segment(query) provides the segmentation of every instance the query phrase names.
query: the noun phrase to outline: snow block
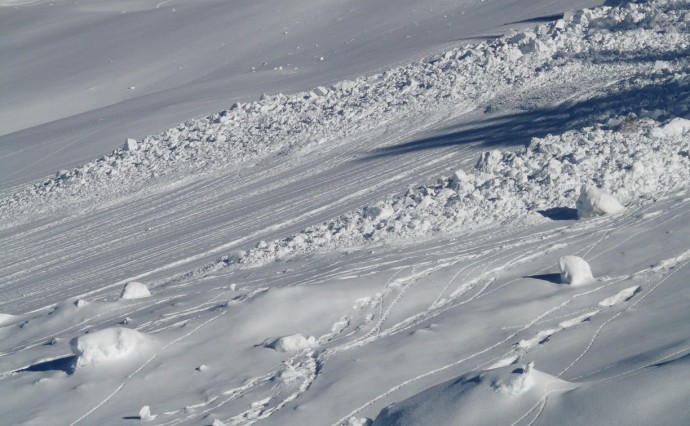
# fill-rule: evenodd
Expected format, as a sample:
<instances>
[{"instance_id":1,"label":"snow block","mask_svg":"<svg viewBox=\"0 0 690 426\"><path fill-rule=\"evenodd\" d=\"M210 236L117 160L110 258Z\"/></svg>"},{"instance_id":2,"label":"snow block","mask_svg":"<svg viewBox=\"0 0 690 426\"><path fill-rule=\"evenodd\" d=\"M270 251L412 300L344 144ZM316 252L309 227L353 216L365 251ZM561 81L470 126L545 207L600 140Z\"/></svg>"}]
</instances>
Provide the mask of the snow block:
<instances>
[{"instance_id":1,"label":"snow block","mask_svg":"<svg viewBox=\"0 0 690 426\"><path fill-rule=\"evenodd\" d=\"M133 281L127 283L124 287L120 297L122 299L138 299L150 297L151 295L146 285L142 283Z\"/></svg>"},{"instance_id":2,"label":"snow block","mask_svg":"<svg viewBox=\"0 0 690 426\"><path fill-rule=\"evenodd\" d=\"M585 218L609 214L614 214L622 212L625 208L612 196L604 191L598 189L592 185L586 185L588 184L582 186L578 200L576 202L578 217Z\"/></svg>"},{"instance_id":3,"label":"snow block","mask_svg":"<svg viewBox=\"0 0 690 426\"><path fill-rule=\"evenodd\" d=\"M70 341L70 345L73 352L77 357L76 368L91 366L95 366L106 363L127 358L135 355L143 351L146 347L149 340L148 336L135 330L121 327L115 327L94 332L75 338Z\"/></svg>"},{"instance_id":4,"label":"snow block","mask_svg":"<svg viewBox=\"0 0 690 426\"><path fill-rule=\"evenodd\" d=\"M586 284L594 280L590 266L585 260L580 257L572 255L566 255L568 256L561 257L559 261L560 274L562 282L574 286L578 286Z\"/></svg>"},{"instance_id":5,"label":"snow block","mask_svg":"<svg viewBox=\"0 0 690 426\"><path fill-rule=\"evenodd\" d=\"M672 137L678 137L690 132L690 120L681 118L675 118L669 122L662 127L657 128L652 130L652 135L657 138Z\"/></svg>"},{"instance_id":6,"label":"snow block","mask_svg":"<svg viewBox=\"0 0 690 426\"><path fill-rule=\"evenodd\" d=\"M387 205L382 207L373 206L369 206L365 208L364 215L367 218L371 220L382 220L387 218L391 216L395 213L394 209L390 206Z\"/></svg>"},{"instance_id":7,"label":"snow block","mask_svg":"<svg viewBox=\"0 0 690 426\"><path fill-rule=\"evenodd\" d=\"M316 339L312 336L306 338L302 335L298 333L298 334L291 335L272 340L268 340L262 344L266 347L271 348L279 352L300 352L311 348L316 345Z\"/></svg>"},{"instance_id":8,"label":"snow block","mask_svg":"<svg viewBox=\"0 0 690 426\"><path fill-rule=\"evenodd\" d=\"M329 90L326 88L322 86L319 86L313 90L314 93L319 96L324 96L328 94Z\"/></svg>"},{"instance_id":9,"label":"snow block","mask_svg":"<svg viewBox=\"0 0 690 426\"><path fill-rule=\"evenodd\" d=\"M123 148L124 148L125 151L136 151L138 148L138 144L136 140L134 139L128 138Z\"/></svg>"}]
</instances>

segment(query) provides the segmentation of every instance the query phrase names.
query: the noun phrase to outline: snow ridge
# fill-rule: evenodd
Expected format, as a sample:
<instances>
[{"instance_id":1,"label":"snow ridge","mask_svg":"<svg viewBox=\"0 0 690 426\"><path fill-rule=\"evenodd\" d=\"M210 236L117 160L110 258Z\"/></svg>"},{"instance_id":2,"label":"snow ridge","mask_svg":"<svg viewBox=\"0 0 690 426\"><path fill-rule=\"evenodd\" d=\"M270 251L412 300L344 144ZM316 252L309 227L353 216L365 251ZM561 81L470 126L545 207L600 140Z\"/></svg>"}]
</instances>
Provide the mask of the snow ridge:
<instances>
[{"instance_id":1,"label":"snow ridge","mask_svg":"<svg viewBox=\"0 0 690 426\"><path fill-rule=\"evenodd\" d=\"M543 220L550 209L574 209L582 183L590 183L606 189L625 203L636 203L660 197L686 187L690 176L690 132L669 137L659 135L663 125L650 119L635 120L635 129L611 130L594 127L543 138L535 138L529 146L514 152L488 151L482 154L473 170L466 172L459 170L451 177L440 179L434 184L421 186L373 205L351 211L329 221L309 228L288 238L269 242L260 241L254 249L237 252L222 259L226 264L263 263L311 252L378 243L392 239L471 229L523 220L530 221Z\"/></svg>"},{"instance_id":2,"label":"snow ridge","mask_svg":"<svg viewBox=\"0 0 690 426\"><path fill-rule=\"evenodd\" d=\"M631 3L621 8L602 8L567 14L564 19L519 33L511 33L494 41L458 48L422 61L373 75L292 95L265 95L258 101L234 105L230 109L202 118L190 120L155 136L149 136L140 141L128 141L124 147L74 169L59 171L55 176L0 201L0 215L6 227L28 220L27 216L59 211L66 204L91 207L94 201L110 200L158 184L163 185L183 176L198 176L259 161L271 155L288 153L345 137L355 129L359 132L395 121L410 111L466 110L479 106L509 88L513 89L527 83L538 84L547 71L569 66L574 69L608 61L612 54L634 58L642 51L652 52L659 58L678 58L674 53L689 46L687 19L680 1L659 1L645 4ZM669 86L665 97L687 98L687 90L679 92L678 87L687 87L687 72L676 72L683 60L659 59L650 74L631 77L621 89L634 89L653 83ZM676 111L642 110L633 112L658 118L666 113L684 116L688 110L687 102L666 102L674 99L664 99L664 105L675 104Z\"/></svg>"}]
</instances>

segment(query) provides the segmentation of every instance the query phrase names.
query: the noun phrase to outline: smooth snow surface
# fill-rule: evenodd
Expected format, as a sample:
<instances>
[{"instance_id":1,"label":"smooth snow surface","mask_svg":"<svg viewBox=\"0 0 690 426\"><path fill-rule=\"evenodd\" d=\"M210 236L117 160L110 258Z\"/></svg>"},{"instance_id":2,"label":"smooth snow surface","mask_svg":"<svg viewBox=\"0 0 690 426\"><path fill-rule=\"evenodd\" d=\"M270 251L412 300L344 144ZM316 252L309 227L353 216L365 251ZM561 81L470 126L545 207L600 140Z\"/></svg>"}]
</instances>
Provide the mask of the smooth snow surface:
<instances>
[{"instance_id":1,"label":"smooth snow surface","mask_svg":"<svg viewBox=\"0 0 690 426\"><path fill-rule=\"evenodd\" d=\"M599 2L529 1L394 2L162 1L0 1L0 51L3 57L0 153L0 278L0 423L15 425L116 425L140 422L164 425L525 425L659 424L685 426L690 415L690 291L690 4L686 1L606 2L612 6L562 12Z\"/></svg>"}]
</instances>

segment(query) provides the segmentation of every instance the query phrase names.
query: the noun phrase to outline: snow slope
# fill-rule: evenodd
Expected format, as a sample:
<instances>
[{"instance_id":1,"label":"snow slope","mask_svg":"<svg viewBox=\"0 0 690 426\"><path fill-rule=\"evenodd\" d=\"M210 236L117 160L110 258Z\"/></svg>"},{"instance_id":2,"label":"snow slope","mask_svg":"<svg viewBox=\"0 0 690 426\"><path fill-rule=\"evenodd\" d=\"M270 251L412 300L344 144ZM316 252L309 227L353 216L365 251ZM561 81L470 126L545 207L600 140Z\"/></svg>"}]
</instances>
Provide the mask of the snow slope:
<instances>
[{"instance_id":1,"label":"snow slope","mask_svg":"<svg viewBox=\"0 0 690 426\"><path fill-rule=\"evenodd\" d=\"M681 1L655 0L565 14L564 19L488 41L430 53L427 58L289 95L266 96L137 140L98 159L84 161L0 200L3 255L0 313L0 415L10 424L117 424L137 420L163 424L389 425L422 424L685 424L688 418L688 265L690 261L690 136L688 92L690 5ZM577 214L583 186L590 202L597 186L624 206L593 217ZM559 262L576 255L589 265L593 277L569 286ZM134 280L143 298L123 297Z\"/></svg>"}]
</instances>

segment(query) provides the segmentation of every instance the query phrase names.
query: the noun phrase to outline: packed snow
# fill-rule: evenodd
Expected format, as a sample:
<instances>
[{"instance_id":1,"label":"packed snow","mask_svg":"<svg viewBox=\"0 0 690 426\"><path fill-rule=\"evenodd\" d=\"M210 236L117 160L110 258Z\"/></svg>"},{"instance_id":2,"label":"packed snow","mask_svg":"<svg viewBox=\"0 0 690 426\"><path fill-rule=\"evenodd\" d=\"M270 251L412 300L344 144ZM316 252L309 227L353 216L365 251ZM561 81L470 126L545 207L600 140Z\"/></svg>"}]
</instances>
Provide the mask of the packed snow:
<instances>
[{"instance_id":1,"label":"packed snow","mask_svg":"<svg viewBox=\"0 0 690 426\"><path fill-rule=\"evenodd\" d=\"M145 284L136 281L132 281L127 283L124 287L121 294L120 299L139 299L149 297L151 296L150 292Z\"/></svg>"},{"instance_id":2,"label":"packed snow","mask_svg":"<svg viewBox=\"0 0 690 426\"><path fill-rule=\"evenodd\" d=\"M205 2L1 2L0 15L17 32L0 47L9 53L8 72L0 84L16 83L0 113L7 126L3 162L27 155L31 163L9 166L0 201L0 237L5 251L0 269L0 416L6 424L121 424L133 421L164 425L419 425L688 424L690 333L688 329L690 242L690 4L680 0L606 2L614 6L564 11L571 3L514 1L401 3L398 8L351 0L324 6L302 1L286 7L267 0L237 6L231 20L225 2ZM114 68L93 63L70 78L58 74L51 88L30 85L50 74L46 58L37 59L24 81L18 75L17 52L66 52L58 67L64 73L80 50L69 48L78 29L96 35L91 26L124 37L103 48ZM151 38L151 46L174 48L161 30L169 24L188 39L176 64L166 52L148 62L141 47L119 53L117 46L132 38ZM47 26L43 41L20 24L48 22L51 9L64 21ZM25 116L45 91L46 105L75 97L61 109L40 107L34 116ZM242 49L240 30L262 21ZM84 125L99 116L114 130L105 138L101 124ZM526 16L506 25L508 15L523 9ZM47 135L18 149L18 140ZM471 35L453 25L472 22ZM239 30L230 38L227 19ZM39 180L45 166L54 174Z\"/></svg>"}]
</instances>

